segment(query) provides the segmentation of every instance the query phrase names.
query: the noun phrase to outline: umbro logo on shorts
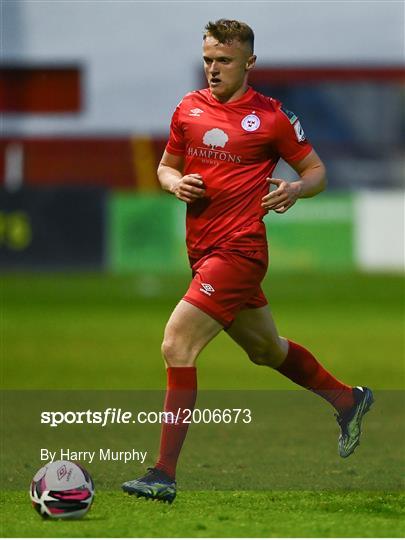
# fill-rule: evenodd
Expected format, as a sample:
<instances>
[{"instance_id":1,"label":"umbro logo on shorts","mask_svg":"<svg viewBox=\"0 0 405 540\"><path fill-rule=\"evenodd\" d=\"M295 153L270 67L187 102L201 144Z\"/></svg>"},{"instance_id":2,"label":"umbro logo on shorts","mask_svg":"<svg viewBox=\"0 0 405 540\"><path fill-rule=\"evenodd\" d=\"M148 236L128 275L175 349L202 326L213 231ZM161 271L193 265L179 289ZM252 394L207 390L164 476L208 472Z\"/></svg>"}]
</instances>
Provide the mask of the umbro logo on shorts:
<instances>
[{"instance_id":1,"label":"umbro logo on shorts","mask_svg":"<svg viewBox=\"0 0 405 540\"><path fill-rule=\"evenodd\" d=\"M204 293L209 296L211 296L212 293L216 291L215 290L210 284L206 283L201 283L201 286L200 291Z\"/></svg>"}]
</instances>

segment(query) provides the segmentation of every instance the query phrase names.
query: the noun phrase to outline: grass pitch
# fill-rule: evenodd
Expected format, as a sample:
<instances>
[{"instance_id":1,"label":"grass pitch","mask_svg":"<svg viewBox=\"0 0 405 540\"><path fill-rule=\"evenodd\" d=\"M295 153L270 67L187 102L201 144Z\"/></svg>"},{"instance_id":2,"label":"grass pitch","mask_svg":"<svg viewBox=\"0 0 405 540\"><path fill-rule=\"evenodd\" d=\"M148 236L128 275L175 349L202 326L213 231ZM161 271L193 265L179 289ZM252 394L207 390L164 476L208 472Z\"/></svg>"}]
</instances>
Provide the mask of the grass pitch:
<instances>
[{"instance_id":1,"label":"grass pitch","mask_svg":"<svg viewBox=\"0 0 405 540\"><path fill-rule=\"evenodd\" d=\"M26 389L156 389L165 387L165 372L160 354L160 347L164 326L174 306L187 289L189 276L159 278L155 276L69 275L23 274L19 276L1 276L5 316L3 322L3 347L5 359L2 370L3 388ZM338 377L351 384L364 384L378 389L405 388L404 347L404 283L401 276L350 274L326 275L322 274L274 275L270 271L264 285L280 333L306 346ZM295 385L274 371L264 374L262 369L252 365L241 350L222 332L199 357L199 389L295 389Z\"/></svg>"},{"instance_id":2,"label":"grass pitch","mask_svg":"<svg viewBox=\"0 0 405 540\"><path fill-rule=\"evenodd\" d=\"M206 537L402 537L404 533L403 512L405 497L397 495L376 492L368 493L280 492L225 492L209 491L183 492L171 506L157 502L133 498L114 491L97 494L92 510L84 519L70 522L42 520L29 506L26 493L12 493L7 495L7 510L4 523L4 534L8 537L54 537L58 538L93 537Z\"/></svg>"},{"instance_id":3,"label":"grass pitch","mask_svg":"<svg viewBox=\"0 0 405 540\"><path fill-rule=\"evenodd\" d=\"M164 325L173 307L187 288L187 277L165 278L137 276L20 274L16 276L2 276L2 292L4 307L2 389L162 389L165 384L165 374L159 351ZM210 490L181 489L173 506L130 498L120 492L119 485L98 490L93 507L85 519L73 522L42 521L30 506L27 490L3 490L1 531L4 537L159 537L163 536L220 537L292 537L303 536L326 537L402 537L405 533L403 516L404 496L400 489L365 490L361 481L354 491L336 490L336 470L333 490L288 490L254 489L218 491L222 486L210 486ZM270 273L264 286L281 333L307 346L336 376L350 384L361 384L385 391L404 389L404 293L402 277L379 275L275 275ZM199 385L201 389L254 390L293 390L295 386L275 372L252 365L226 335L220 335L202 354L199 360ZM403 421L395 417L396 438L385 442L391 449L389 466L395 471L403 468ZM213 441L203 449L212 453L219 467L226 467L237 477L225 451L218 452ZM180 466L179 480L198 475L193 466L195 459L186 451ZM25 465L27 484L40 464L35 456ZM350 463L372 454L372 448L364 442ZM388 470L383 466L370 467L370 478L384 478ZM267 475L277 468L277 458L266 465L262 463L260 474ZM255 471L255 456L247 455L244 473L249 480L249 467ZM364 421L372 428L372 411ZM316 476L316 464L307 472ZM336 453L335 438L331 444Z\"/></svg>"}]
</instances>

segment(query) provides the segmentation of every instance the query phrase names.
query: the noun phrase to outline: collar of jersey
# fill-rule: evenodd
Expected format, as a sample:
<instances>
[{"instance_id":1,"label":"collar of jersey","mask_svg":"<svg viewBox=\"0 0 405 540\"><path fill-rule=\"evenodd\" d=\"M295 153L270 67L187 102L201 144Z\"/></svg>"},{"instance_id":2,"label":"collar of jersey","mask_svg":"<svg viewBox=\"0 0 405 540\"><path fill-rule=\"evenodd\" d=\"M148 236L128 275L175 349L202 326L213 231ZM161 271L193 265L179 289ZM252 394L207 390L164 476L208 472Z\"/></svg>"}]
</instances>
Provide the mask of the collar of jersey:
<instances>
[{"instance_id":1,"label":"collar of jersey","mask_svg":"<svg viewBox=\"0 0 405 540\"><path fill-rule=\"evenodd\" d=\"M248 86L247 90L246 91L241 97L236 100L230 102L222 103L213 97L211 90L207 88L210 101L214 103L219 106L227 106L227 107L241 104L242 103L249 101L252 97L254 91L252 87Z\"/></svg>"}]
</instances>

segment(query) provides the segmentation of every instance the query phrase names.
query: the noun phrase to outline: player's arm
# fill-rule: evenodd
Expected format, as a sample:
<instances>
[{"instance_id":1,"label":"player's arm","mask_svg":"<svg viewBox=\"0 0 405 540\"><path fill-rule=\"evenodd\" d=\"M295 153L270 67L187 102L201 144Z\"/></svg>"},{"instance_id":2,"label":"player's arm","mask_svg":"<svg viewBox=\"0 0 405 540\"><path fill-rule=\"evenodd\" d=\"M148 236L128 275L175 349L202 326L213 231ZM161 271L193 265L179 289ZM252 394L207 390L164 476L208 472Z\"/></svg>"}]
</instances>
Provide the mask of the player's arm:
<instances>
[{"instance_id":1,"label":"player's arm","mask_svg":"<svg viewBox=\"0 0 405 540\"><path fill-rule=\"evenodd\" d=\"M164 190L175 195L179 199L187 203L192 203L197 199L205 196L205 191L202 176L198 173L191 173L183 176L184 157L180 155L171 154L165 150L158 167L157 173L160 184Z\"/></svg>"},{"instance_id":2,"label":"player's arm","mask_svg":"<svg viewBox=\"0 0 405 540\"><path fill-rule=\"evenodd\" d=\"M262 207L268 211L273 210L278 213L284 213L296 202L298 198L304 198L313 197L325 189L326 185L326 170L324 165L319 157L313 149L307 156L298 162L288 164L299 174L299 179L293 182L288 182L284 180L275 178L269 178L265 179L272 185L276 185L276 189L272 191L262 199Z\"/></svg>"}]
</instances>

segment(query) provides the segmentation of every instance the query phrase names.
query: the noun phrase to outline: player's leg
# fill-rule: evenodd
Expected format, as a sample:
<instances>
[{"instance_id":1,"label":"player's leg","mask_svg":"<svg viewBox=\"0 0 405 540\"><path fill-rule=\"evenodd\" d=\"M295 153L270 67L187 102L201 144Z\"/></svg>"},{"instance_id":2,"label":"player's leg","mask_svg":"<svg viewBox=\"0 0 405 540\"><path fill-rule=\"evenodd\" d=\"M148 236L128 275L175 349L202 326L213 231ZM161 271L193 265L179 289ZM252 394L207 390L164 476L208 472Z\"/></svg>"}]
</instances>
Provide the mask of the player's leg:
<instances>
[{"instance_id":1,"label":"player's leg","mask_svg":"<svg viewBox=\"0 0 405 540\"><path fill-rule=\"evenodd\" d=\"M269 307L265 306L257 309L244 309L237 316L231 327L227 331L231 338L243 348L254 363L272 367L297 384L313 391L329 401L336 409L340 413L351 408L353 404L353 392L351 387L339 381L328 372L322 366L309 351L300 345L279 336Z\"/></svg>"},{"instance_id":2,"label":"player's leg","mask_svg":"<svg viewBox=\"0 0 405 540\"><path fill-rule=\"evenodd\" d=\"M373 395L369 389L360 387L353 388L336 379L307 349L298 344L279 336L272 316L268 306L255 309L245 309L240 312L227 332L245 351L254 363L274 368L282 374L297 384L308 389L321 396L334 406L338 413L337 418L342 431L339 440L339 452L342 457L346 457L351 454L359 443L362 416L367 412L373 401Z\"/></svg>"},{"instance_id":3,"label":"player's leg","mask_svg":"<svg viewBox=\"0 0 405 540\"><path fill-rule=\"evenodd\" d=\"M166 326L162 346L162 353L167 366L167 389L164 407L165 412L171 412L177 420L176 422L162 424L160 448L159 457L155 466L171 477L175 478L177 461L190 424L182 422L183 410L193 410L197 393L197 377L195 363L199 354L208 343L223 329L222 325L200 309L182 299L174 310Z\"/></svg>"},{"instance_id":4,"label":"player's leg","mask_svg":"<svg viewBox=\"0 0 405 540\"><path fill-rule=\"evenodd\" d=\"M164 409L168 416L162 425L159 456L155 465L144 477L123 484L124 491L139 496L172 502L176 495L175 475L178 458L188 430L188 423L183 423L184 410L193 410L197 392L197 380L195 363L200 351L224 328L221 324L200 309L186 301L181 300L174 310L166 326L162 346L162 352L167 368L167 386Z\"/></svg>"},{"instance_id":5,"label":"player's leg","mask_svg":"<svg viewBox=\"0 0 405 540\"><path fill-rule=\"evenodd\" d=\"M268 305L252 309L244 309L239 312L230 327L225 330L228 334L247 354L250 360L256 364L271 367L276 369L285 359L287 355L289 347L288 340L280 336L277 330L275 323Z\"/></svg>"},{"instance_id":6,"label":"player's leg","mask_svg":"<svg viewBox=\"0 0 405 540\"><path fill-rule=\"evenodd\" d=\"M208 343L223 329L223 325L202 310L185 300L181 300L177 305L171 315L165 328L162 346L162 355L168 367L193 367L199 354Z\"/></svg>"}]
</instances>

